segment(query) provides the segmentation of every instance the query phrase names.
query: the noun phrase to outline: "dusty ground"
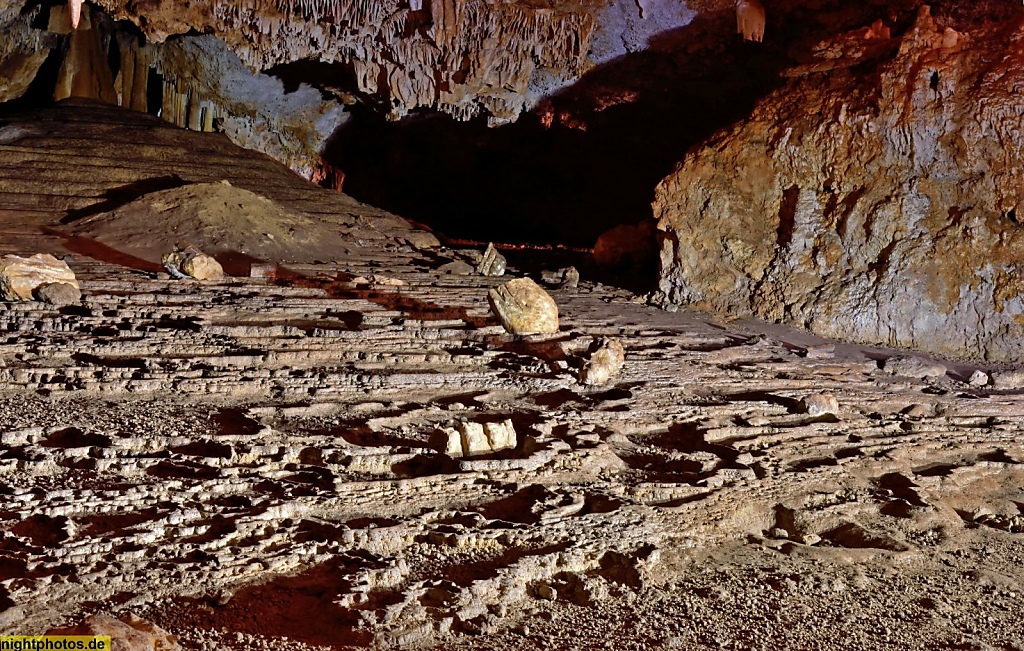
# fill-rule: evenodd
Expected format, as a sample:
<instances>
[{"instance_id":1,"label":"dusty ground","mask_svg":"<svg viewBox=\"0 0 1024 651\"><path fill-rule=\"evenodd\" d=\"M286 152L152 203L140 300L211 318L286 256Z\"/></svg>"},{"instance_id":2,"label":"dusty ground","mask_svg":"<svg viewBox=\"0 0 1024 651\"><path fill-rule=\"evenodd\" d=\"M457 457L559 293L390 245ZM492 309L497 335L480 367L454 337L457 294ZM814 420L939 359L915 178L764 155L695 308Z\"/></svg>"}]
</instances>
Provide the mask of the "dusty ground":
<instances>
[{"instance_id":1,"label":"dusty ground","mask_svg":"<svg viewBox=\"0 0 1024 651\"><path fill-rule=\"evenodd\" d=\"M95 612L135 613L179 635L185 648L429 647L448 649L782 649L1024 649L1019 613L1024 602L1024 455L1020 390L968 385L971 368L952 364L948 373L921 379L888 374L883 359L907 354L829 345L800 333L658 310L628 292L584 281L577 290L554 290L563 325L556 335L516 339L506 334L489 313L485 290L503 279L440 274L437 268L460 253L411 247L398 233L386 233L370 255L349 254L331 264L292 264L277 278L238 277L200 286L71 252L84 294L83 303L58 309L37 303L0 305L0 631L35 634ZM434 431L463 419L485 422L513 421L520 441L514 451L455 461L429 448ZM597 336L617 336L626 348L626 365L609 386L585 387L576 381L576 368ZM25 227L25 214L5 205L5 251L60 250L68 242ZM839 399L839 414L810 416L799 401L825 391ZM0 146L0 154L34 157L24 144Z\"/></svg>"}]
</instances>

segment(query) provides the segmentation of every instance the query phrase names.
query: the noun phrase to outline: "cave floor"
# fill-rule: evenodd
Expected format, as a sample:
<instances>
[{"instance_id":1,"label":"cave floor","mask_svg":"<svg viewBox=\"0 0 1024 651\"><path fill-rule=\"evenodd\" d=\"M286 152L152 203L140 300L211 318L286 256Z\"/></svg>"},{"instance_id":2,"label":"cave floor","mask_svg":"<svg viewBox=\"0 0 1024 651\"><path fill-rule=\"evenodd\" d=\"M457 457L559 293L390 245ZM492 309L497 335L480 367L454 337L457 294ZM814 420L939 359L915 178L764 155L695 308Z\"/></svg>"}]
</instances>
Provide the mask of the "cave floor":
<instances>
[{"instance_id":1,"label":"cave floor","mask_svg":"<svg viewBox=\"0 0 1024 651\"><path fill-rule=\"evenodd\" d=\"M119 197L169 170L134 161L107 179L82 154L55 156L38 129L36 138L1 142L0 225L3 252L65 254L83 287L82 303L58 308L39 303L0 304L0 633L35 634L97 612L134 613L177 635L185 648L694 649L1024 649L1019 613L1024 605L1024 405L1018 392L971 387L964 366L932 377L899 377L881 371L879 360L898 353L828 343L797 332L655 309L628 291L583 280L577 289L551 290L562 316L559 333L515 339L490 314L485 291L506 279L441 274L437 267L468 253L416 245L412 229L373 209L286 178L268 161L227 149L202 179L232 178L335 219L362 245L329 264L287 264L271 277L237 277L197 284L126 266L85 243L52 233L58 218ZM431 436L461 420L491 422L511 419L519 438L516 449L456 460L434 451ZM606 386L580 385L576 371L595 337L617 337L626 349L626 365ZM800 400L823 391L838 398L838 414L808 415ZM185 181L200 178L193 165L172 170ZM52 193L31 192L31 183L51 185ZM69 149L99 146L72 139Z\"/></svg>"}]
</instances>

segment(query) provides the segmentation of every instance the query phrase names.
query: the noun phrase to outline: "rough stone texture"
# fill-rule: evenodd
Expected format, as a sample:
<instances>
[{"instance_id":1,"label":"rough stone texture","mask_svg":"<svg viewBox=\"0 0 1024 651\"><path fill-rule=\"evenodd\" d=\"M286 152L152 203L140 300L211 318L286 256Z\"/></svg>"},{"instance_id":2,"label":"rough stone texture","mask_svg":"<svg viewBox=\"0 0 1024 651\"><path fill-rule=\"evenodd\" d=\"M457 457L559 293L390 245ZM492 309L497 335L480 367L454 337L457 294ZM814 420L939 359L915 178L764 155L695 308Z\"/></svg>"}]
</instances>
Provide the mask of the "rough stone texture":
<instances>
[{"instance_id":1,"label":"rough stone texture","mask_svg":"<svg viewBox=\"0 0 1024 651\"><path fill-rule=\"evenodd\" d=\"M111 636L111 651L179 651L180 647L175 636L169 634L159 627L137 616L130 614L117 618L102 613L88 616L81 624L72 627L47 631L48 635Z\"/></svg>"},{"instance_id":2,"label":"rough stone texture","mask_svg":"<svg viewBox=\"0 0 1024 651\"><path fill-rule=\"evenodd\" d=\"M596 347L590 355L580 373L580 381L585 384L600 385L607 383L618 373L625 361L625 354L623 346L619 340L612 338L603 338L598 342Z\"/></svg>"},{"instance_id":3,"label":"rough stone texture","mask_svg":"<svg viewBox=\"0 0 1024 651\"><path fill-rule=\"evenodd\" d=\"M838 415L839 411L839 402L833 394L812 394L801 399L800 404L802 412L812 416L819 416L829 414L834 415Z\"/></svg>"},{"instance_id":4,"label":"rough stone texture","mask_svg":"<svg viewBox=\"0 0 1024 651\"><path fill-rule=\"evenodd\" d=\"M530 278L517 278L488 291L488 300L494 313L508 332L518 335L525 335L557 332L559 326L557 305L550 295Z\"/></svg>"},{"instance_id":5,"label":"rough stone texture","mask_svg":"<svg viewBox=\"0 0 1024 651\"><path fill-rule=\"evenodd\" d=\"M329 2L290 2L262 0L244 5L224 0L202 0L183 7L178 3L140 4L121 0L103 0L97 3L116 18L134 21L151 41L162 42L170 35L187 33L191 29L216 35L249 66L260 71L279 64L307 59L353 64L359 91L388 98L395 117L417 107L432 106L463 119L484 110L495 120L513 120L529 102L532 87L551 85L550 78L573 79L586 68L586 55L594 21L587 5L571 2L551 3L540 6L526 3L473 0L436 0L417 10L400 1L333 0Z\"/></svg>"},{"instance_id":6,"label":"rough stone texture","mask_svg":"<svg viewBox=\"0 0 1024 651\"><path fill-rule=\"evenodd\" d=\"M190 245L177 249L162 257L162 263L171 275L177 278L188 277L198 280L218 280L224 277L224 270L217 260Z\"/></svg>"},{"instance_id":7,"label":"rough stone texture","mask_svg":"<svg viewBox=\"0 0 1024 651\"><path fill-rule=\"evenodd\" d=\"M829 342L786 327L739 321L716 323L684 309L662 312L632 293L583 279L576 291L552 290L561 311L558 335L515 340L493 322L486 297L499 279L441 274L442 263L469 252L410 250L403 222L285 174L282 166L201 133L181 132L139 113L64 104L35 117L62 139L38 135L0 148L0 253L49 250L69 257L89 300L68 310L29 301L0 305L0 573L0 633L40 633L102 611L122 619L134 613L177 636L187 649L318 651L329 648L527 651L618 647L632 649L1021 649L1024 504L1024 408L1018 391L968 385L971 369L994 373L992 365L963 364L947 375L926 380L889 375L876 361L898 353ZM170 171L190 181L228 179L334 224L353 245L335 263L276 264L274 274L207 285L177 282L132 268L133 260L53 230L59 220L109 208L110 191ZM496 423L509 420L521 439L515 449L454 459L428 444L433 432L457 422ZM573 361L599 337L618 337L631 353L612 383L595 391L579 386ZM797 413L801 396L828 391L843 404L843 422Z\"/></svg>"},{"instance_id":8,"label":"rough stone texture","mask_svg":"<svg viewBox=\"0 0 1024 651\"><path fill-rule=\"evenodd\" d=\"M789 72L796 79L759 103L749 120L715 136L707 145L692 152L658 188L654 207L663 235L660 287L670 302L800 324L827 336L915 348L957 357L1008 360L1024 355L1024 299L1020 296L1024 238L1017 222L1024 197L1024 150L1019 136L1020 102L1014 89L1024 81L1021 19L965 35L935 24L925 7L905 34L890 39L877 24L818 45L813 61Z\"/></svg>"},{"instance_id":9,"label":"rough stone texture","mask_svg":"<svg viewBox=\"0 0 1024 651\"><path fill-rule=\"evenodd\" d=\"M146 46L138 51L138 56L150 61L163 76L162 117L176 125L194 130L220 130L239 146L261 152L281 162L307 179L313 179L322 163L320 155L329 137L350 118L341 103L323 97L320 91L305 85L287 92L279 79L265 74L254 73L219 39L205 35L177 38L163 44ZM140 47L134 41L129 47Z\"/></svg>"},{"instance_id":10,"label":"rough stone texture","mask_svg":"<svg viewBox=\"0 0 1024 651\"><path fill-rule=\"evenodd\" d=\"M30 301L36 299L35 292L41 286L53 283L66 283L78 290L79 286L74 273L66 263L49 254L36 254L26 258L15 255L5 255L0 261L0 297L7 301Z\"/></svg>"},{"instance_id":11,"label":"rough stone texture","mask_svg":"<svg viewBox=\"0 0 1024 651\"><path fill-rule=\"evenodd\" d=\"M39 8L35 7L19 15L18 8L20 3L5 7L0 4L0 27L3 31L3 37L0 41L0 103L15 99L23 95L26 91L49 54L48 48L52 45L53 39L46 33L31 27L39 12Z\"/></svg>"},{"instance_id":12,"label":"rough stone texture","mask_svg":"<svg viewBox=\"0 0 1024 651\"><path fill-rule=\"evenodd\" d=\"M497 277L504 275L507 267L507 262L504 256L494 247L493 243L489 243L487 247L480 257L479 262L474 270L481 275Z\"/></svg>"},{"instance_id":13,"label":"rough stone texture","mask_svg":"<svg viewBox=\"0 0 1024 651\"><path fill-rule=\"evenodd\" d=\"M45 283L37 287L34 294L37 299L43 302L59 306L76 303L81 300L81 292L79 288L67 282L52 282Z\"/></svg>"}]
</instances>

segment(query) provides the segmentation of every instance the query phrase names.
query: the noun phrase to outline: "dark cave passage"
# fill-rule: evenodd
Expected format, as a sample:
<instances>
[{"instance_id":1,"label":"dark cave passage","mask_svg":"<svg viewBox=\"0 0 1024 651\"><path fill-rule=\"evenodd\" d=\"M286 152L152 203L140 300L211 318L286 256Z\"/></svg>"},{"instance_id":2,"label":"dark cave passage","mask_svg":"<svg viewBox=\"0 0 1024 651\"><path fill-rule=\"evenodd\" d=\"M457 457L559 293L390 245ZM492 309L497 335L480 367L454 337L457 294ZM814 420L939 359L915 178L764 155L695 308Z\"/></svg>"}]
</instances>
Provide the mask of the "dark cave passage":
<instances>
[{"instance_id":1,"label":"dark cave passage","mask_svg":"<svg viewBox=\"0 0 1024 651\"><path fill-rule=\"evenodd\" d=\"M354 106L354 117L334 138L325 153L327 161L345 172L345 193L427 225L451 237L484 241L592 247L600 234L616 226L650 220L655 187L694 144L749 113L756 100L779 85L778 70L789 62L782 47L767 48L730 39L723 56L652 50L627 57L592 71L576 85L547 100L512 124L489 129L483 116L464 124L442 114L421 114L391 123L372 110Z\"/></svg>"},{"instance_id":2,"label":"dark cave passage","mask_svg":"<svg viewBox=\"0 0 1024 651\"><path fill-rule=\"evenodd\" d=\"M870 3L856 6L796 7L785 13L770 14L765 43L745 43L736 33L733 12L699 15L690 25L654 36L644 51L624 56L591 70L577 83L544 100L513 124L488 129L484 116L464 123L441 114L421 112L395 123L385 120L378 106L359 104L352 107L353 119L337 132L323 155L329 163L345 172L345 193L424 224L454 239L592 248L599 235L617 226L650 220L655 187L692 148L716 132L748 116L758 100L783 84L782 70L804 60L811 46L825 35L855 28L883 18L899 30L913 18L912 7L900 12Z\"/></svg>"}]
</instances>

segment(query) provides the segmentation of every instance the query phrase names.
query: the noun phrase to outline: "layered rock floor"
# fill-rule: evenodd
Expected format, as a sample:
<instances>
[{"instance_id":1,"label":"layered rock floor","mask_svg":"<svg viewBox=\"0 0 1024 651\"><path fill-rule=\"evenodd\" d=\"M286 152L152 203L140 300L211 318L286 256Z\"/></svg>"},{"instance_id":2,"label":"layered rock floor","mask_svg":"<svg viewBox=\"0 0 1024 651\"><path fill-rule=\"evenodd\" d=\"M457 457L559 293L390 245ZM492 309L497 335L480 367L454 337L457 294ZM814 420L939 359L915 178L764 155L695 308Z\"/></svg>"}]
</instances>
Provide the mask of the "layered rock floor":
<instances>
[{"instance_id":1,"label":"layered rock floor","mask_svg":"<svg viewBox=\"0 0 1024 651\"><path fill-rule=\"evenodd\" d=\"M1019 389L969 385L970 368L884 363L907 353L836 346L800 333L653 309L629 292L583 280L578 289L552 290L561 318L559 333L518 338L507 335L488 310L486 292L506 279L441 274L437 267L467 254L439 248L416 249L413 228L373 229L378 211L295 186L293 202L348 202L327 217L367 223L363 247L325 264L283 264L272 277L233 277L214 283L181 282L67 249L67 240L38 230L69 208L46 208L2 184L3 253L45 251L66 254L84 293L80 304L58 308L38 303L0 304L0 632L36 634L94 612L135 613L180 636L185 648L692 649L1013 649L1024 648L1019 613L1024 603L1024 408ZM456 461L432 448L434 432L462 420L514 423L517 449ZM79 209L105 199L100 166L72 156L48 158L24 144L0 144L0 155L59 167L82 186ZM587 348L600 337L618 338L625 350L625 366L606 386L589 387L576 379ZM826 393L838 399L838 413L808 414L803 399ZM228 154L225 175L254 167ZM921 370L918 377L893 376L881 367ZM267 173L260 185L271 196L280 182Z\"/></svg>"}]
</instances>

